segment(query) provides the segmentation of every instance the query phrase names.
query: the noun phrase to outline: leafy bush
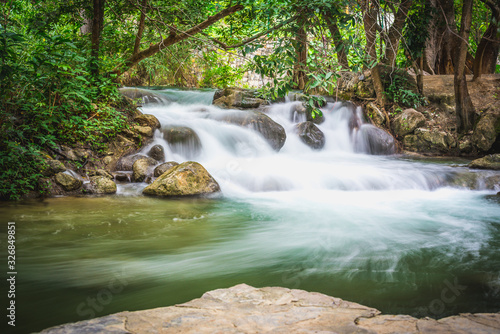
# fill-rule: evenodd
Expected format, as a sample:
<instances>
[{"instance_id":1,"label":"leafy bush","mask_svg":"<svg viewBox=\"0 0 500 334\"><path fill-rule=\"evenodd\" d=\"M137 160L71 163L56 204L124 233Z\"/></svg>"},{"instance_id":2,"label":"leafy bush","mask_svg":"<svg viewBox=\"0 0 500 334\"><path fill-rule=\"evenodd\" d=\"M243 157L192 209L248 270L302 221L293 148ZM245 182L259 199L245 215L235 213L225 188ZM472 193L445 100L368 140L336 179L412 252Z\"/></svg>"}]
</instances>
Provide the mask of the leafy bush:
<instances>
[{"instance_id":1,"label":"leafy bush","mask_svg":"<svg viewBox=\"0 0 500 334\"><path fill-rule=\"evenodd\" d=\"M417 108L422 105L426 105L427 103L426 99L421 95L417 93L410 89L406 88L408 85L405 78L397 75L395 75L392 81L389 86L385 88L385 93L389 101L409 107Z\"/></svg>"}]
</instances>

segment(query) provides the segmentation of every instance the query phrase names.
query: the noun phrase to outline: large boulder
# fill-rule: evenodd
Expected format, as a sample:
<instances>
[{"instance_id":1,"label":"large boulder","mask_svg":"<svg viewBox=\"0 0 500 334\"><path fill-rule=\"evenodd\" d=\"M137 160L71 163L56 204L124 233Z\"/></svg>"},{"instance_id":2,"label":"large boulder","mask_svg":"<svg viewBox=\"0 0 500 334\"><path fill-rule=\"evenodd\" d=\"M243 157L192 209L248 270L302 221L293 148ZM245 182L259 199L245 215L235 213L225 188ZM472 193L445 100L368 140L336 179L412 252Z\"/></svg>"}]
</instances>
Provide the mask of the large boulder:
<instances>
[{"instance_id":1,"label":"large boulder","mask_svg":"<svg viewBox=\"0 0 500 334\"><path fill-rule=\"evenodd\" d=\"M170 147L173 152L181 154L190 158L196 156L200 152L202 145L200 139L195 131L188 127L180 126L170 126L162 129L162 131L164 138L169 144Z\"/></svg>"},{"instance_id":2,"label":"large boulder","mask_svg":"<svg viewBox=\"0 0 500 334\"><path fill-rule=\"evenodd\" d=\"M216 181L200 163L189 161L178 165L172 168L168 171L157 178L153 183L146 187L143 191L143 194L163 197L180 196L188 196L201 195L219 192L220 188Z\"/></svg>"},{"instance_id":3,"label":"large boulder","mask_svg":"<svg viewBox=\"0 0 500 334\"><path fill-rule=\"evenodd\" d=\"M55 179L56 183L60 185L64 190L69 191L73 191L78 189L82 186L83 182L83 181L76 177L65 172L60 172L55 175Z\"/></svg>"},{"instance_id":4,"label":"large boulder","mask_svg":"<svg viewBox=\"0 0 500 334\"><path fill-rule=\"evenodd\" d=\"M424 115L414 109L407 109L403 111L392 120L391 125L394 134L399 137L404 137L405 135L413 133L417 128L422 127L425 123L426 119Z\"/></svg>"},{"instance_id":5,"label":"large boulder","mask_svg":"<svg viewBox=\"0 0 500 334\"><path fill-rule=\"evenodd\" d=\"M472 137L472 141L475 146L481 151L486 152L490 150L500 136L500 103L497 103L498 108L494 109L490 108L490 110L483 114L481 116L477 124L474 129Z\"/></svg>"},{"instance_id":6,"label":"large boulder","mask_svg":"<svg viewBox=\"0 0 500 334\"><path fill-rule=\"evenodd\" d=\"M156 165L157 161L149 157L141 159L140 159L134 162L133 167L133 173L132 178L134 182L144 182L148 176L151 177L152 175L153 169L152 167Z\"/></svg>"},{"instance_id":7,"label":"large boulder","mask_svg":"<svg viewBox=\"0 0 500 334\"><path fill-rule=\"evenodd\" d=\"M250 128L260 133L267 141L274 150L279 151L286 141L286 133L283 127L279 124L275 122L268 116L258 111L230 111L230 112L212 115L211 117L217 120Z\"/></svg>"},{"instance_id":8,"label":"large boulder","mask_svg":"<svg viewBox=\"0 0 500 334\"><path fill-rule=\"evenodd\" d=\"M147 155L152 158L160 162L163 162L165 159L165 151L162 145L155 145L148 151Z\"/></svg>"},{"instance_id":9,"label":"large boulder","mask_svg":"<svg viewBox=\"0 0 500 334\"><path fill-rule=\"evenodd\" d=\"M170 162L166 162L158 166L154 169L154 177L158 177L160 176L172 168L180 164L174 161L168 161Z\"/></svg>"},{"instance_id":10,"label":"large boulder","mask_svg":"<svg viewBox=\"0 0 500 334\"><path fill-rule=\"evenodd\" d=\"M60 161L56 160L51 160L51 159L45 161L45 167L42 172L43 176L49 177L61 172L65 172L66 168Z\"/></svg>"},{"instance_id":11,"label":"large boulder","mask_svg":"<svg viewBox=\"0 0 500 334\"><path fill-rule=\"evenodd\" d=\"M397 148L396 143L392 135L390 135L387 131L368 124L363 124L359 129L356 137L356 141L355 145L357 150L366 153L374 155L390 155L395 153Z\"/></svg>"},{"instance_id":12,"label":"large boulder","mask_svg":"<svg viewBox=\"0 0 500 334\"><path fill-rule=\"evenodd\" d=\"M141 99L143 103L147 103L166 104L170 102L167 97L157 93L145 89L125 87L119 89L120 93L125 96L134 100L137 99Z\"/></svg>"},{"instance_id":13,"label":"large boulder","mask_svg":"<svg viewBox=\"0 0 500 334\"><path fill-rule=\"evenodd\" d=\"M214 95L213 104L221 108L251 109L259 108L259 106L267 104L267 101L263 99L257 97L257 94L255 90L248 90L237 88L226 88L218 91Z\"/></svg>"},{"instance_id":14,"label":"large boulder","mask_svg":"<svg viewBox=\"0 0 500 334\"><path fill-rule=\"evenodd\" d=\"M450 134L446 132L437 130L419 128L415 130L413 135L406 135L403 139L403 146L407 149L411 151L426 153L440 154L445 153L449 153L453 149L457 147L457 143L454 137Z\"/></svg>"},{"instance_id":15,"label":"large boulder","mask_svg":"<svg viewBox=\"0 0 500 334\"><path fill-rule=\"evenodd\" d=\"M158 129L162 126L161 125L159 121L154 115L148 114L142 114L135 117L134 120L136 122L141 126L145 126L150 127L153 129Z\"/></svg>"},{"instance_id":16,"label":"large boulder","mask_svg":"<svg viewBox=\"0 0 500 334\"><path fill-rule=\"evenodd\" d=\"M488 155L482 158L477 159L471 162L469 165L470 168L485 169L500 170L500 154L495 154L491 155Z\"/></svg>"},{"instance_id":17,"label":"large boulder","mask_svg":"<svg viewBox=\"0 0 500 334\"><path fill-rule=\"evenodd\" d=\"M375 103L371 102L370 102L365 106L365 111L366 115L370 118L373 124L378 127L382 127L385 123L386 122L386 118L384 114L378 107Z\"/></svg>"},{"instance_id":18,"label":"large boulder","mask_svg":"<svg viewBox=\"0 0 500 334\"><path fill-rule=\"evenodd\" d=\"M305 144L314 149L320 149L324 147L325 143L325 137L322 131L313 123L309 121L305 121L296 125L295 129L299 137Z\"/></svg>"},{"instance_id":19,"label":"large boulder","mask_svg":"<svg viewBox=\"0 0 500 334\"><path fill-rule=\"evenodd\" d=\"M117 189L116 183L108 178L103 176L95 176L90 178L90 182L84 184L83 187L85 192L93 194L112 194L116 193Z\"/></svg>"}]
</instances>

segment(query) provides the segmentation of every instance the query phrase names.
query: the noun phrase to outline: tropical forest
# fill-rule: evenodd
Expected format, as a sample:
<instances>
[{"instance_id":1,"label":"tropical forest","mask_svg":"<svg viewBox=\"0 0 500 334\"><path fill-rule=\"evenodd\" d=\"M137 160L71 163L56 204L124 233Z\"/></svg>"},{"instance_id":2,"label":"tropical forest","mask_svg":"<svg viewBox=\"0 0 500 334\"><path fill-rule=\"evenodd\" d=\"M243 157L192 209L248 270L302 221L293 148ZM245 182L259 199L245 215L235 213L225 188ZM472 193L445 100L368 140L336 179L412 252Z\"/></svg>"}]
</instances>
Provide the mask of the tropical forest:
<instances>
[{"instance_id":1,"label":"tropical forest","mask_svg":"<svg viewBox=\"0 0 500 334\"><path fill-rule=\"evenodd\" d=\"M0 3L0 249L3 261L3 333L405 333L499 333L500 319L500 0L5 0Z\"/></svg>"}]
</instances>

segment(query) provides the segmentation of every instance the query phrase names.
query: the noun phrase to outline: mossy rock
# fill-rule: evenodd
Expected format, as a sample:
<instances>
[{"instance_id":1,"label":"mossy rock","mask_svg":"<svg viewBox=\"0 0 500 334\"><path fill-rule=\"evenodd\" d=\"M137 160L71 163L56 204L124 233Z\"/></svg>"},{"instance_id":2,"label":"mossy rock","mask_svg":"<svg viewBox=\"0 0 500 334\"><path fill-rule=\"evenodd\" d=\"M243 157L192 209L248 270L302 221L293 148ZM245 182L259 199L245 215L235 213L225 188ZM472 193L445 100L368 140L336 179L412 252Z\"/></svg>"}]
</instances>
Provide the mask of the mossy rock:
<instances>
[{"instance_id":1,"label":"mossy rock","mask_svg":"<svg viewBox=\"0 0 500 334\"><path fill-rule=\"evenodd\" d=\"M492 155L488 155L482 158L477 159L471 162L469 165L470 168L484 169L499 170L500 170L500 154L494 154Z\"/></svg>"},{"instance_id":2,"label":"mossy rock","mask_svg":"<svg viewBox=\"0 0 500 334\"><path fill-rule=\"evenodd\" d=\"M83 182L79 179L74 177L68 173L60 172L55 175L55 179L56 183L60 185L65 191L73 191L78 189L82 186Z\"/></svg>"},{"instance_id":3,"label":"mossy rock","mask_svg":"<svg viewBox=\"0 0 500 334\"><path fill-rule=\"evenodd\" d=\"M115 182L104 176L95 176L90 178L90 182L83 185L84 191L88 193L95 194L113 194L117 192L117 187Z\"/></svg>"},{"instance_id":4,"label":"mossy rock","mask_svg":"<svg viewBox=\"0 0 500 334\"><path fill-rule=\"evenodd\" d=\"M409 108L403 111L394 118L391 124L392 129L394 134L399 137L404 137L405 135L413 133L417 128L422 127L425 123L426 119L424 115L414 109Z\"/></svg>"},{"instance_id":5,"label":"mossy rock","mask_svg":"<svg viewBox=\"0 0 500 334\"><path fill-rule=\"evenodd\" d=\"M174 161L168 161L170 162L166 162L158 166L154 169L154 177L158 177L160 176L172 168L180 164Z\"/></svg>"},{"instance_id":6,"label":"mossy rock","mask_svg":"<svg viewBox=\"0 0 500 334\"><path fill-rule=\"evenodd\" d=\"M60 161L56 160L47 160L45 161L46 165L42 172L43 176L49 177L61 172L65 172L66 168Z\"/></svg>"},{"instance_id":7,"label":"mossy rock","mask_svg":"<svg viewBox=\"0 0 500 334\"><path fill-rule=\"evenodd\" d=\"M223 108L250 109L254 109L264 105L268 104L266 100L256 97L256 90L249 90L237 88L224 88L226 89L219 90L214 94L213 103L216 106Z\"/></svg>"},{"instance_id":8,"label":"mossy rock","mask_svg":"<svg viewBox=\"0 0 500 334\"><path fill-rule=\"evenodd\" d=\"M201 164L192 161L188 161L174 167L159 177L151 184L144 189L143 193L147 195L166 197L189 196L196 196L220 192L220 187L216 181Z\"/></svg>"}]
</instances>

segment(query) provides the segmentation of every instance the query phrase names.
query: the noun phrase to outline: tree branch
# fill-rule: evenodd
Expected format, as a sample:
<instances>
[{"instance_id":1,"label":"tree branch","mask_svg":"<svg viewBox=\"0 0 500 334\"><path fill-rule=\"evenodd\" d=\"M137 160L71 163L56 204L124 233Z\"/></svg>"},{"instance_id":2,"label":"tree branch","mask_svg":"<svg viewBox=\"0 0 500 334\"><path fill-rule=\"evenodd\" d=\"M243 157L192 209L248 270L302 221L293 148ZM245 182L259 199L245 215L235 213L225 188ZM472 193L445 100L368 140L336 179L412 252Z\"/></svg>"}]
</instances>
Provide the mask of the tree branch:
<instances>
[{"instance_id":1,"label":"tree branch","mask_svg":"<svg viewBox=\"0 0 500 334\"><path fill-rule=\"evenodd\" d=\"M124 72L137 64L141 61L172 45L188 38L200 32L221 19L238 11L242 10L245 7L241 5L236 5L225 9L218 13L210 17L201 23L186 31L177 33L173 31L164 39L148 48L133 55L126 60L125 63L116 67L110 73L118 76L122 75Z\"/></svg>"}]
</instances>

